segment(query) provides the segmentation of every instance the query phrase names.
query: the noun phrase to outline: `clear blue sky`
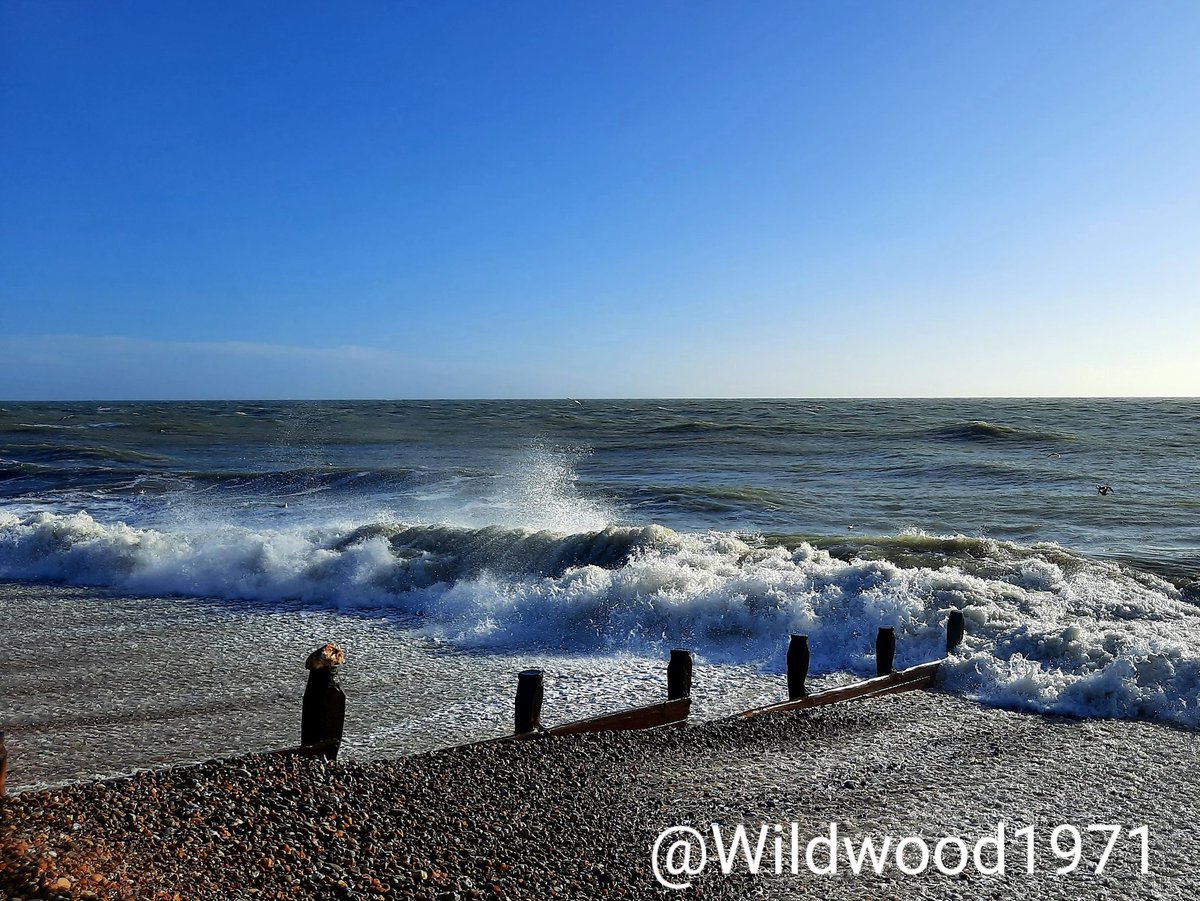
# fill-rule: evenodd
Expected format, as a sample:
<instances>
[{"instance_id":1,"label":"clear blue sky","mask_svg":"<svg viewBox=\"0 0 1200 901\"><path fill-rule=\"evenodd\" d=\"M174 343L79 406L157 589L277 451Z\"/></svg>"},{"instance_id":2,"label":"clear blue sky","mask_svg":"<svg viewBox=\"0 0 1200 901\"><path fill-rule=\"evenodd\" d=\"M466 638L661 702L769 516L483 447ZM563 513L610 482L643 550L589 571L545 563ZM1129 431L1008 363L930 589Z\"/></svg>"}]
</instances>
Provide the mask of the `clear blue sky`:
<instances>
[{"instance_id":1,"label":"clear blue sky","mask_svg":"<svg viewBox=\"0 0 1200 901\"><path fill-rule=\"evenodd\" d=\"M1200 394L1200 4L1193 2L512 2L68 2L4 0L0 23L0 398L977 395Z\"/></svg>"}]
</instances>

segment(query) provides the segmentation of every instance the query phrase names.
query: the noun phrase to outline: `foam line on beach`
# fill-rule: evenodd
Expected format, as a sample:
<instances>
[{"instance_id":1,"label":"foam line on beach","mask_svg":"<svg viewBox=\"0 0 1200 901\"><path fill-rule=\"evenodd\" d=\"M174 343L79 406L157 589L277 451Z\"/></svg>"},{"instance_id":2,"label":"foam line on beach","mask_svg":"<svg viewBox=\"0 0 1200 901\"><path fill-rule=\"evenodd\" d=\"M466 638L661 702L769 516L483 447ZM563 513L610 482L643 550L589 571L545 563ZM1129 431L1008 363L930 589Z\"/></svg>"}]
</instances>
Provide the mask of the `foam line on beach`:
<instances>
[{"instance_id":1,"label":"foam line on beach","mask_svg":"<svg viewBox=\"0 0 1200 901\"><path fill-rule=\"evenodd\" d=\"M891 625L916 661L939 656L945 611L961 608L969 626L961 657L946 667L945 683L952 691L1000 706L1082 715L1144 718L1200 726L1200 611L1168 581L1075 554L1055 545L1022 546L979 538L940 538L942 544L964 543L963 554L941 553L935 565L903 565L888 559L841 559L804 541L796 546L750 541L729 532L683 533L656 526L611 527L576 533L384 523L272 530L216 525L185 531L142 529L86 515L0 514L0 578L47 580L108 587L145 595L176 594L266 603L300 602L340 609L379 609L405 616L422 632L455 646L505 652L537 650L659 652L667 646L686 645L710 662L752 664L770 672L783 672L783 636L795 631L812 636L814 672L870 673L876 628Z\"/></svg>"}]
</instances>

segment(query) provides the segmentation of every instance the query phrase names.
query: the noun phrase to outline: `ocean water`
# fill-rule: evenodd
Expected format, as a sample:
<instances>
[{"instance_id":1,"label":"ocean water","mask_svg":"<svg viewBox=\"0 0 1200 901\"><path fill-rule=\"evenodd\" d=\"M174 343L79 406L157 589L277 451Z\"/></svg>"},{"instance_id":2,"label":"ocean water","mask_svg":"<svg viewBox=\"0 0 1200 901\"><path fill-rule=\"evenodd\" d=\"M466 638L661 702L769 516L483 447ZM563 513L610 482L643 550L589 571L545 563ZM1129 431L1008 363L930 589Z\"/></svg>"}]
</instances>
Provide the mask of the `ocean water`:
<instances>
[{"instance_id":1,"label":"ocean water","mask_svg":"<svg viewBox=\"0 0 1200 901\"><path fill-rule=\"evenodd\" d=\"M968 638L945 672L945 688L988 704L1054 713L1149 719L1200 728L1200 400L942 400L564 401L531 402L109 403L9 404L0 409L0 580L99 587L126 597L204 599L204 609L267 617L282 630L296 611L322 617L323 629L383 628L398 641L462 653L454 666L526 665L541 658L611 669L636 683L632 661L660 660L672 646L691 647L702 667L778 682L789 631L809 634L815 675L869 675L877 627L896 626L903 664L940 656L947 610L965 611ZM191 614L180 617L179 635L201 628ZM25 623L26 642L39 642L35 621ZM44 642L63 641L48 623Z\"/></svg>"}]
</instances>

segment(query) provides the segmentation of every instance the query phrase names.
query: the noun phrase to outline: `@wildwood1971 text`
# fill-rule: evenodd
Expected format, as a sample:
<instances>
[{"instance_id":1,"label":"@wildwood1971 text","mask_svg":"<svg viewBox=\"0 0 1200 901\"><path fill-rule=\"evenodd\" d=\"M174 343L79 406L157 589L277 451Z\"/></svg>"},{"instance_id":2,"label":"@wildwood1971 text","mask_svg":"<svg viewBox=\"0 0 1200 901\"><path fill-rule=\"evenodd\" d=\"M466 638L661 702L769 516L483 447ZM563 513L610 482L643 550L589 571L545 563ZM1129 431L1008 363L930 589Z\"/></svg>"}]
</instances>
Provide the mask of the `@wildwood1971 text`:
<instances>
[{"instance_id":1,"label":"@wildwood1971 text","mask_svg":"<svg viewBox=\"0 0 1200 901\"><path fill-rule=\"evenodd\" d=\"M950 835L931 840L917 834L901 837L882 835L842 836L838 823L830 823L825 831L802 837L799 823L725 827L713 822L704 832L690 826L674 826L660 832L651 850L653 872L661 886L683 890L713 862L727 875L740 865L751 874L798 874L803 870L814 875L881 875L890 868L912 877L933 870L947 876L957 876L971 866L979 875L1002 875L1017 868L1031 875L1038 870L1038 849L1044 849L1055 856L1055 873L1065 875L1087 867L1094 875L1103 873L1118 845L1131 843L1140 855L1140 873L1149 873L1149 831L1146 825L1127 827L1121 824L1095 823L1081 827L1069 824L1012 828L1000 821L992 831L968 838Z\"/></svg>"}]
</instances>

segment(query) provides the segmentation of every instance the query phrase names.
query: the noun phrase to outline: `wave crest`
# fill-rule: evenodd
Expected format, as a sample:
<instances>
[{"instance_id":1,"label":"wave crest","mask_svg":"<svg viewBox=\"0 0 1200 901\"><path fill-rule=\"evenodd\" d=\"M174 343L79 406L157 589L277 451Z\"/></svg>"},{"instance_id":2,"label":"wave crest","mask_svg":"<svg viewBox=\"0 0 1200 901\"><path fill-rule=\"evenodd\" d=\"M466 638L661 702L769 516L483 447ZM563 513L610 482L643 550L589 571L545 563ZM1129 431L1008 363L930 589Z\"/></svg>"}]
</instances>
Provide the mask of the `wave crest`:
<instances>
[{"instance_id":1,"label":"wave crest","mask_svg":"<svg viewBox=\"0 0 1200 901\"><path fill-rule=\"evenodd\" d=\"M929 433L932 437L944 440L982 442L1000 441L1011 442L1056 442L1077 440L1074 435L1043 430L1026 428L978 420L957 423L932 429Z\"/></svg>"}]
</instances>

